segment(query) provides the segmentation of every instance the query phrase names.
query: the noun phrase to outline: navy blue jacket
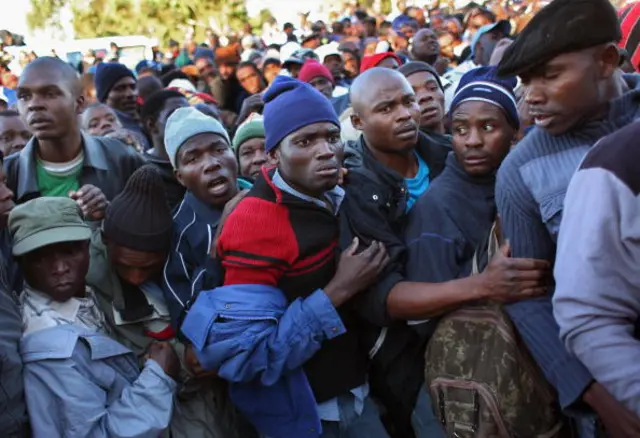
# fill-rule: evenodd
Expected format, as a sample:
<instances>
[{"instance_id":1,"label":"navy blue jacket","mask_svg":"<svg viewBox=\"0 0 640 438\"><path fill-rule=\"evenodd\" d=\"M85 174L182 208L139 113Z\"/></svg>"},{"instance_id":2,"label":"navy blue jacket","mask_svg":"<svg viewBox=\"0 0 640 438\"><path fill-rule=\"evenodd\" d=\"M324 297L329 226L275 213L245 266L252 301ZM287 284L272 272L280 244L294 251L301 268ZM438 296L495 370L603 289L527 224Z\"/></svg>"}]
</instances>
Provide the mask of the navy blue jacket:
<instances>
[{"instance_id":1,"label":"navy blue jacket","mask_svg":"<svg viewBox=\"0 0 640 438\"><path fill-rule=\"evenodd\" d=\"M164 268L162 286L171 317L172 326L177 330L183 316L183 312L197 296L200 291L214 288L222 284L222 277L219 265L212 258L210 254L211 245L217 229L223 209L216 209L198 200L191 192L187 192L183 200L174 210L174 225L171 250ZM249 188L251 184L239 178L238 184L241 189Z\"/></svg>"}]
</instances>

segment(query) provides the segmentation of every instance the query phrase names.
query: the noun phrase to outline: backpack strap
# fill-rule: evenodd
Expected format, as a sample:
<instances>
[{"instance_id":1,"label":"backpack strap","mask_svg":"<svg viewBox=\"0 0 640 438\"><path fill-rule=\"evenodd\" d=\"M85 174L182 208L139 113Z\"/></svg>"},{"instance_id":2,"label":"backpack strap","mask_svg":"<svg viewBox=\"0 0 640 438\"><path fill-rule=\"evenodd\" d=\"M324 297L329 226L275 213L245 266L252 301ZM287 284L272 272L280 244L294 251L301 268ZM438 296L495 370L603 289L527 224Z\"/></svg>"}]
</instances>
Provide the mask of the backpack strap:
<instances>
[{"instance_id":1,"label":"backpack strap","mask_svg":"<svg viewBox=\"0 0 640 438\"><path fill-rule=\"evenodd\" d=\"M472 260L472 271L471 275L476 275L483 271L488 263L499 250L499 242L497 233L498 221L495 220L488 234L482 244L477 247ZM482 266L479 264L483 261Z\"/></svg>"}]
</instances>

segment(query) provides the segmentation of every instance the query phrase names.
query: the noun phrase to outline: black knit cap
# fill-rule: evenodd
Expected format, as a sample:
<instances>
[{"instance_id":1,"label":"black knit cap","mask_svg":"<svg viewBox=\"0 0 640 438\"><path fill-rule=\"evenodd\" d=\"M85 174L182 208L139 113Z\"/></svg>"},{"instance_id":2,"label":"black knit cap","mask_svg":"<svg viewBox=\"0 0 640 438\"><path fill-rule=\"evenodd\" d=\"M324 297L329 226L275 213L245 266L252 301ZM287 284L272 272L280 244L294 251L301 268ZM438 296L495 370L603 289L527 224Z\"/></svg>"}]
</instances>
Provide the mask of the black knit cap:
<instances>
[{"instance_id":1,"label":"black knit cap","mask_svg":"<svg viewBox=\"0 0 640 438\"><path fill-rule=\"evenodd\" d=\"M171 212L169 208L161 175L152 165L144 165L133 173L122 192L112 200L107 210L103 225L103 231L108 240L119 246L130 249L145 252L162 252L170 250L173 222Z\"/></svg>"},{"instance_id":2,"label":"black knit cap","mask_svg":"<svg viewBox=\"0 0 640 438\"><path fill-rule=\"evenodd\" d=\"M435 69L430 65L424 62L420 61L412 61L405 64L398 68L398 71L403 74L406 78L418 72L428 72L434 76L441 90L444 90L441 81L440 77Z\"/></svg>"},{"instance_id":3,"label":"black knit cap","mask_svg":"<svg viewBox=\"0 0 640 438\"><path fill-rule=\"evenodd\" d=\"M537 13L506 51L498 67L498 73L502 76L511 76L527 72L544 64L559 55L582 50L602 44L613 42L618 42L621 38L621 32L616 11L608 0L554 0Z\"/></svg>"}]
</instances>

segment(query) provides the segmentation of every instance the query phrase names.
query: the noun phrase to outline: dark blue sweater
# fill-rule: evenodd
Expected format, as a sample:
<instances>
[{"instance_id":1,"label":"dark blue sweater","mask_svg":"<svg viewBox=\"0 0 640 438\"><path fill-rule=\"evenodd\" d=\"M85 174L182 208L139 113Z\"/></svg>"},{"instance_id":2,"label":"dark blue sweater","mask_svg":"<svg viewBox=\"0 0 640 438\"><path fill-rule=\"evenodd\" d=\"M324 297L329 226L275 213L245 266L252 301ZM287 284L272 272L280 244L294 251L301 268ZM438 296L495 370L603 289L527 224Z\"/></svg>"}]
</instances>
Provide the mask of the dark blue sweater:
<instances>
[{"instance_id":1,"label":"dark blue sweater","mask_svg":"<svg viewBox=\"0 0 640 438\"><path fill-rule=\"evenodd\" d=\"M494 197L495 179L494 175L478 178L469 177L457 161L454 154L450 153L447 159L445 168L439 178L435 180L429 189L417 202L410 214L405 234L407 249L406 279L410 281L425 282L444 282L470 275L473 256L477 246L484 242L496 217L496 209Z\"/></svg>"}]
</instances>

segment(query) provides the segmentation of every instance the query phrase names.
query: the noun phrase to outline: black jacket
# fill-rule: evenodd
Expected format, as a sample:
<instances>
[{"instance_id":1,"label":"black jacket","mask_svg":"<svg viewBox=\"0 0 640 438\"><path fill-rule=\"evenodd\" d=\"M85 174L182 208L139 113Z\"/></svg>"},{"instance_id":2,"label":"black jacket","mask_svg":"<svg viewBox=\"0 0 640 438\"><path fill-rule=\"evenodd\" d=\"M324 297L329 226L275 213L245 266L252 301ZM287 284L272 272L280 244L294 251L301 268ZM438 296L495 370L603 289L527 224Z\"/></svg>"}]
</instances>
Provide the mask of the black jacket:
<instances>
[{"instance_id":1,"label":"black jacket","mask_svg":"<svg viewBox=\"0 0 640 438\"><path fill-rule=\"evenodd\" d=\"M84 151L83 169L80 175L80 187L86 184L91 184L102 190L106 197L110 201L123 190L132 173L144 164L144 159L131 148L115 139L100 137L92 137L82 133L82 143ZM37 140L34 136L27 144L23 150L7 157L4 162L4 167L7 178L7 185L14 193L16 203L20 204L36 198L40 197L37 181L36 162Z\"/></svg>"},{"instance_id":2,"label":"black jacket","mask_svg":"<svg viewBox=\"0 0 640 438\"><path fill-rule=\"evenodd\" d=\"M387 310L387 299L390 292L397 283L405 280L406 247L404 241L408 192L403 176L379 163L365 144L362 136L359 141L347 144L345 163L348 170L344 186L346 196L341 215L340 246L346 248L354 237L358 237L362 245L368 245L374 240L384 243L392 261L371 289L355 298L353 306L362 318L361 341L372 359L370 377L372 393L383 401L389 416L394 437L412 436L411 417L419 391L424 383L424 363L425 339L407 325L405 321L392 321ZM432 181L443 171L450 148L429 138L421 133L415 150L429 167L429 177Z\"/></svg>"},{"instance_id":3,"label":"black jacket","mask_svg":"<svg viewBox=\"0 0 640 438\"><path fill-rule=\"evenodd\" d=\"M362 245L368 245L374 240L384 243L391 259L391 263L377 283L367 295L366 307L363 312L367 320L380 327L386 327L391 321L386 308L387 297L392 288L399 282L404 280L404 270L406 248L404 241L404 229L406 221L406 206L408 198L408 191L404 177L378 162L365 144L363 135L357 142L349 142L346 147L345 156L345 165L349 171L345 180L346 201L342 211L341 246L347 247L354 237L358 237ZM436 143L420 132L416 151L429 167L429 175L430 181L439 176L445 166L446 158L451 149L440 143Z\"/></svg>"}]
</instances>

